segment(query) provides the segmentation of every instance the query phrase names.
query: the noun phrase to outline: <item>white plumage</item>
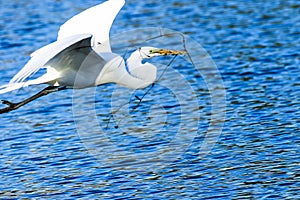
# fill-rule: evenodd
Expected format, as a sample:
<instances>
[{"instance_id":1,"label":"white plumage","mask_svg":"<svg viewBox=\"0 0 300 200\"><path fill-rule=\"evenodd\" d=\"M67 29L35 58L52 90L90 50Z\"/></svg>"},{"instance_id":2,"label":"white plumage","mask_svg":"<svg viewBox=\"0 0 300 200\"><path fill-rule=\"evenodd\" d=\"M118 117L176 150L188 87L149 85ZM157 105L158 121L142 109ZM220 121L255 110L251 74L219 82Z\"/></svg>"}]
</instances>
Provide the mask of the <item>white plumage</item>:
<instances>
[{"instance_id":1,"label":"white plumage","mask_svg":"<svg viewBox=\"0 0 300 200\"><path fill-rule=\"evenodd\" d=\"M142 63L143 59L161 55L157 49L153 51L154 47L143 47L133 52L126 62L122 57L116 54L112 53L109 41L109 34L110 28L117 14L124 4L125 0L110 0L86 10L73 17L62 25L58 33L58 37L56 41L35 51L31 54L31 58L27 63L11 80L8 84L0 87L0 94L21 88L27 86L37 84L47 84L55 86L64 86L68 88L81 88L92 87L111 82L117 83L130 88L143 88L154 82L156 78L156 67L148 62ZM27 79L32 75L42 68L46 68L47 72L43 75L33 80Z\"/></svg>"}]
</instances>

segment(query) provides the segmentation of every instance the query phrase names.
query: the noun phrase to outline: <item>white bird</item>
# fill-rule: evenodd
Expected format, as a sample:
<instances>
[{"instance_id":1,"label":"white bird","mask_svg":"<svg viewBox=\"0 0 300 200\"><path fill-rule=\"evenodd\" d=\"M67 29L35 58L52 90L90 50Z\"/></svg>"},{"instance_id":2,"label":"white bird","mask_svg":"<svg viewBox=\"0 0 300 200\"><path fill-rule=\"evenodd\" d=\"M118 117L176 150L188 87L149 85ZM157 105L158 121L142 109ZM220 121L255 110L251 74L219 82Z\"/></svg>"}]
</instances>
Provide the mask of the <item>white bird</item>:
<instances>
[{"instance_id":1,"label":"white bird","mask_svg":"<svg viewBox=\"0 0 300 200\"><path fill-rule=\"evenodd\" d=\"M133 52L126 61L120 56L111 52L109 37L110 28L115 18L125 3L125 0L108 0L108 1L90 8L76 15L63 24L60 28L56 41L37 50L31 54L31 58L23 68L12 78L8 84L0 87L0 94L1 94L27 86L39 84L47 84L51 86L49 91L40 95L42 96L52 92L53 88L63 87L64 88L82 88L93 87L107 83L116 83L133 89L144 88L153 83L156 78L156 67L148 62L142 63L142 60L161 55L173 55L184 54L184 51L168 50L160 49L152 47L142 47ZM46 68L46 73L38 78L28 80L29 77L42 68ZM7 101L1 101L13 109L20 106ZM22 104L28 103L29 101Z\"/></svg>"}]
</instances>

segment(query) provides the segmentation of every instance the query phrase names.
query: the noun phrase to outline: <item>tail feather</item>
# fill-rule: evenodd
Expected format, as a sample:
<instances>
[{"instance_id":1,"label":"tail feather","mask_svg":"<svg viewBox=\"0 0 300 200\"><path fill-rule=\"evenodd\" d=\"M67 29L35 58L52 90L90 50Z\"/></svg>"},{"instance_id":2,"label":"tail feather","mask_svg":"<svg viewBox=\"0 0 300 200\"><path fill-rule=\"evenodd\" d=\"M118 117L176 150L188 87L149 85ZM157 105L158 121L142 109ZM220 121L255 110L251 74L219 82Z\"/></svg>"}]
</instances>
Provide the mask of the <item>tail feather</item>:
<instances>
[{"instance_id":1,"label":"tail feather","mask_svg":"<svg viewBox=\"0 0 300 200\"><path fill-rule=\"evenodd\" d=\"M20 88L28 86L28 83L26 82L23 82L19 83L14 83L1 86L0 85L1 90L0 88L0 94L2 94L15 90L20 89Z\"/></svg>"},{"instance_id":2,"label":"tail feather","mask_svg":"<svg viewBox=\"0 0 300 200\"><path fill-rule=\"evenodd\" d=\"M49 83L59 78L59 74L57 73L47 73L42 76L36 79L31 80L24 82L15 82L11 83L1 86L0 87L0 94L2 94L15 90L19 89L23 87L26 87L30 85L45 84L51 84Z\"/></svg>"}]
</instances>

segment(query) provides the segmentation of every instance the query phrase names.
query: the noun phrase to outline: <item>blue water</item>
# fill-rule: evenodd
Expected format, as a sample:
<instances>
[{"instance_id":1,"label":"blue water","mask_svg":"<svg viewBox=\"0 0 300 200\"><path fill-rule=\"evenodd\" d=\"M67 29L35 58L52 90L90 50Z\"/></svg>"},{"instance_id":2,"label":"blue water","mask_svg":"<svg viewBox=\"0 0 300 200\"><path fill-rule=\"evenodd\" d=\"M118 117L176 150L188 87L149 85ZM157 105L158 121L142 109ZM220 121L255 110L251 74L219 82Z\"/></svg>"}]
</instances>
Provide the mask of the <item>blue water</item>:
<instances>
[{"instance_id":1,"label":"blue water","mask_svg":"<svg viewBox=\"0 0 300 200\"><path fill-rule=\"evenodd\" d=\"M216 72L211 62L209 68L197 71L186 57L177 57L162 77L146 96L138 108L136 96L141 97L149 88L139 91L128 90L111 84L92 89L75 91L69 90L51 94L10 113L1 115L0 162L0 198L6 199L195 199L300 199L300 53L300 2L295 0L253 1L219 1L215 0L193 1L147 1L129 0L124 6L113 25L111 35L115 38L114 49L121 53L124 32L138 28L159 27L175 30L186 35L187 40L195 41L206 49L217 67ZM60 25L73 15L100 2L89 0L39 1L35 0L25 1L0 1L0 55L1 85L6 83L28 61L30 53L55 40ZM45 86L37 86L1 95L1 99L19 101L40 90ZM165 66L170 62L171 57L152 60ZM125 103L124 107L110 117L111 109L116 109ZM166 40L151 41L146 44L158 45ZM193 57L194 51L191 47L191 54L197 64L203 57ZM171 39L177 49L181 39ZM202 149L208 144L208 152ZM160 67L158 72L163 72L164 67ZM214 136L209 141L207 135Z\"/></svg>"}]
</instances>

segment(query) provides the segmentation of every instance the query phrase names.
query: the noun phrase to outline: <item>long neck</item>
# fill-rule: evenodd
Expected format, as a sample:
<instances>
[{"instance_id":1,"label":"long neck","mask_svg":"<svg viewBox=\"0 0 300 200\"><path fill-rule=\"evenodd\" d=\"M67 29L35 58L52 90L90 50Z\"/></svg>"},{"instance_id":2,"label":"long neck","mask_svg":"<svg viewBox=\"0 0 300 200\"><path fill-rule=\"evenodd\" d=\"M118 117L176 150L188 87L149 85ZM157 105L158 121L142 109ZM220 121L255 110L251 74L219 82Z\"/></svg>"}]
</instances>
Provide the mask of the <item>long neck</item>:
<instances>
[{"instance_id":1,"label":"long neck","mask_svg":"<svg viewBox=\"0 0 300 200\"><path fill-rule=\"evenodd\" d=\"M156 67L148 62L142 63L143 58L139 50L135 50L126 61L127 67L126 69L129 75L135 79L138 79L140 83L139 84L137 88L142 88L146 87L154 82L156 78Z\"/></svg>"},{"instance_id":2,"label":"long neck","mask_svg":"<svg viewBox=\"0 0 300 200\"><path fill-rule=\"evenodd\" d=\"M135 73L135 69L136 69L144 65L145 63L143 64L142 62L143 58L142 58L140 53L137 49L136 51L134 51L126 61L127 69L128 70L130 74L134 74Z\"/></svg>"},{"instance_id":3,"label":"long neck","mask_svg":"<svg viewBox=\"0 0 300 200\"><path fill-rule=\"evenodd\" d=\"M126 66L123 57L118 56L111 60L105 65L107 65L103 71L103 75L101 77L101 83L105 83L112 82L122 85L129 88L135 89L144 88L154 82L156 78L156 67L150 64L151 63L146 63L142 64L142 59L138 51L134 51L131 55L126 61Z\"/></svg>"}]
</instances>

